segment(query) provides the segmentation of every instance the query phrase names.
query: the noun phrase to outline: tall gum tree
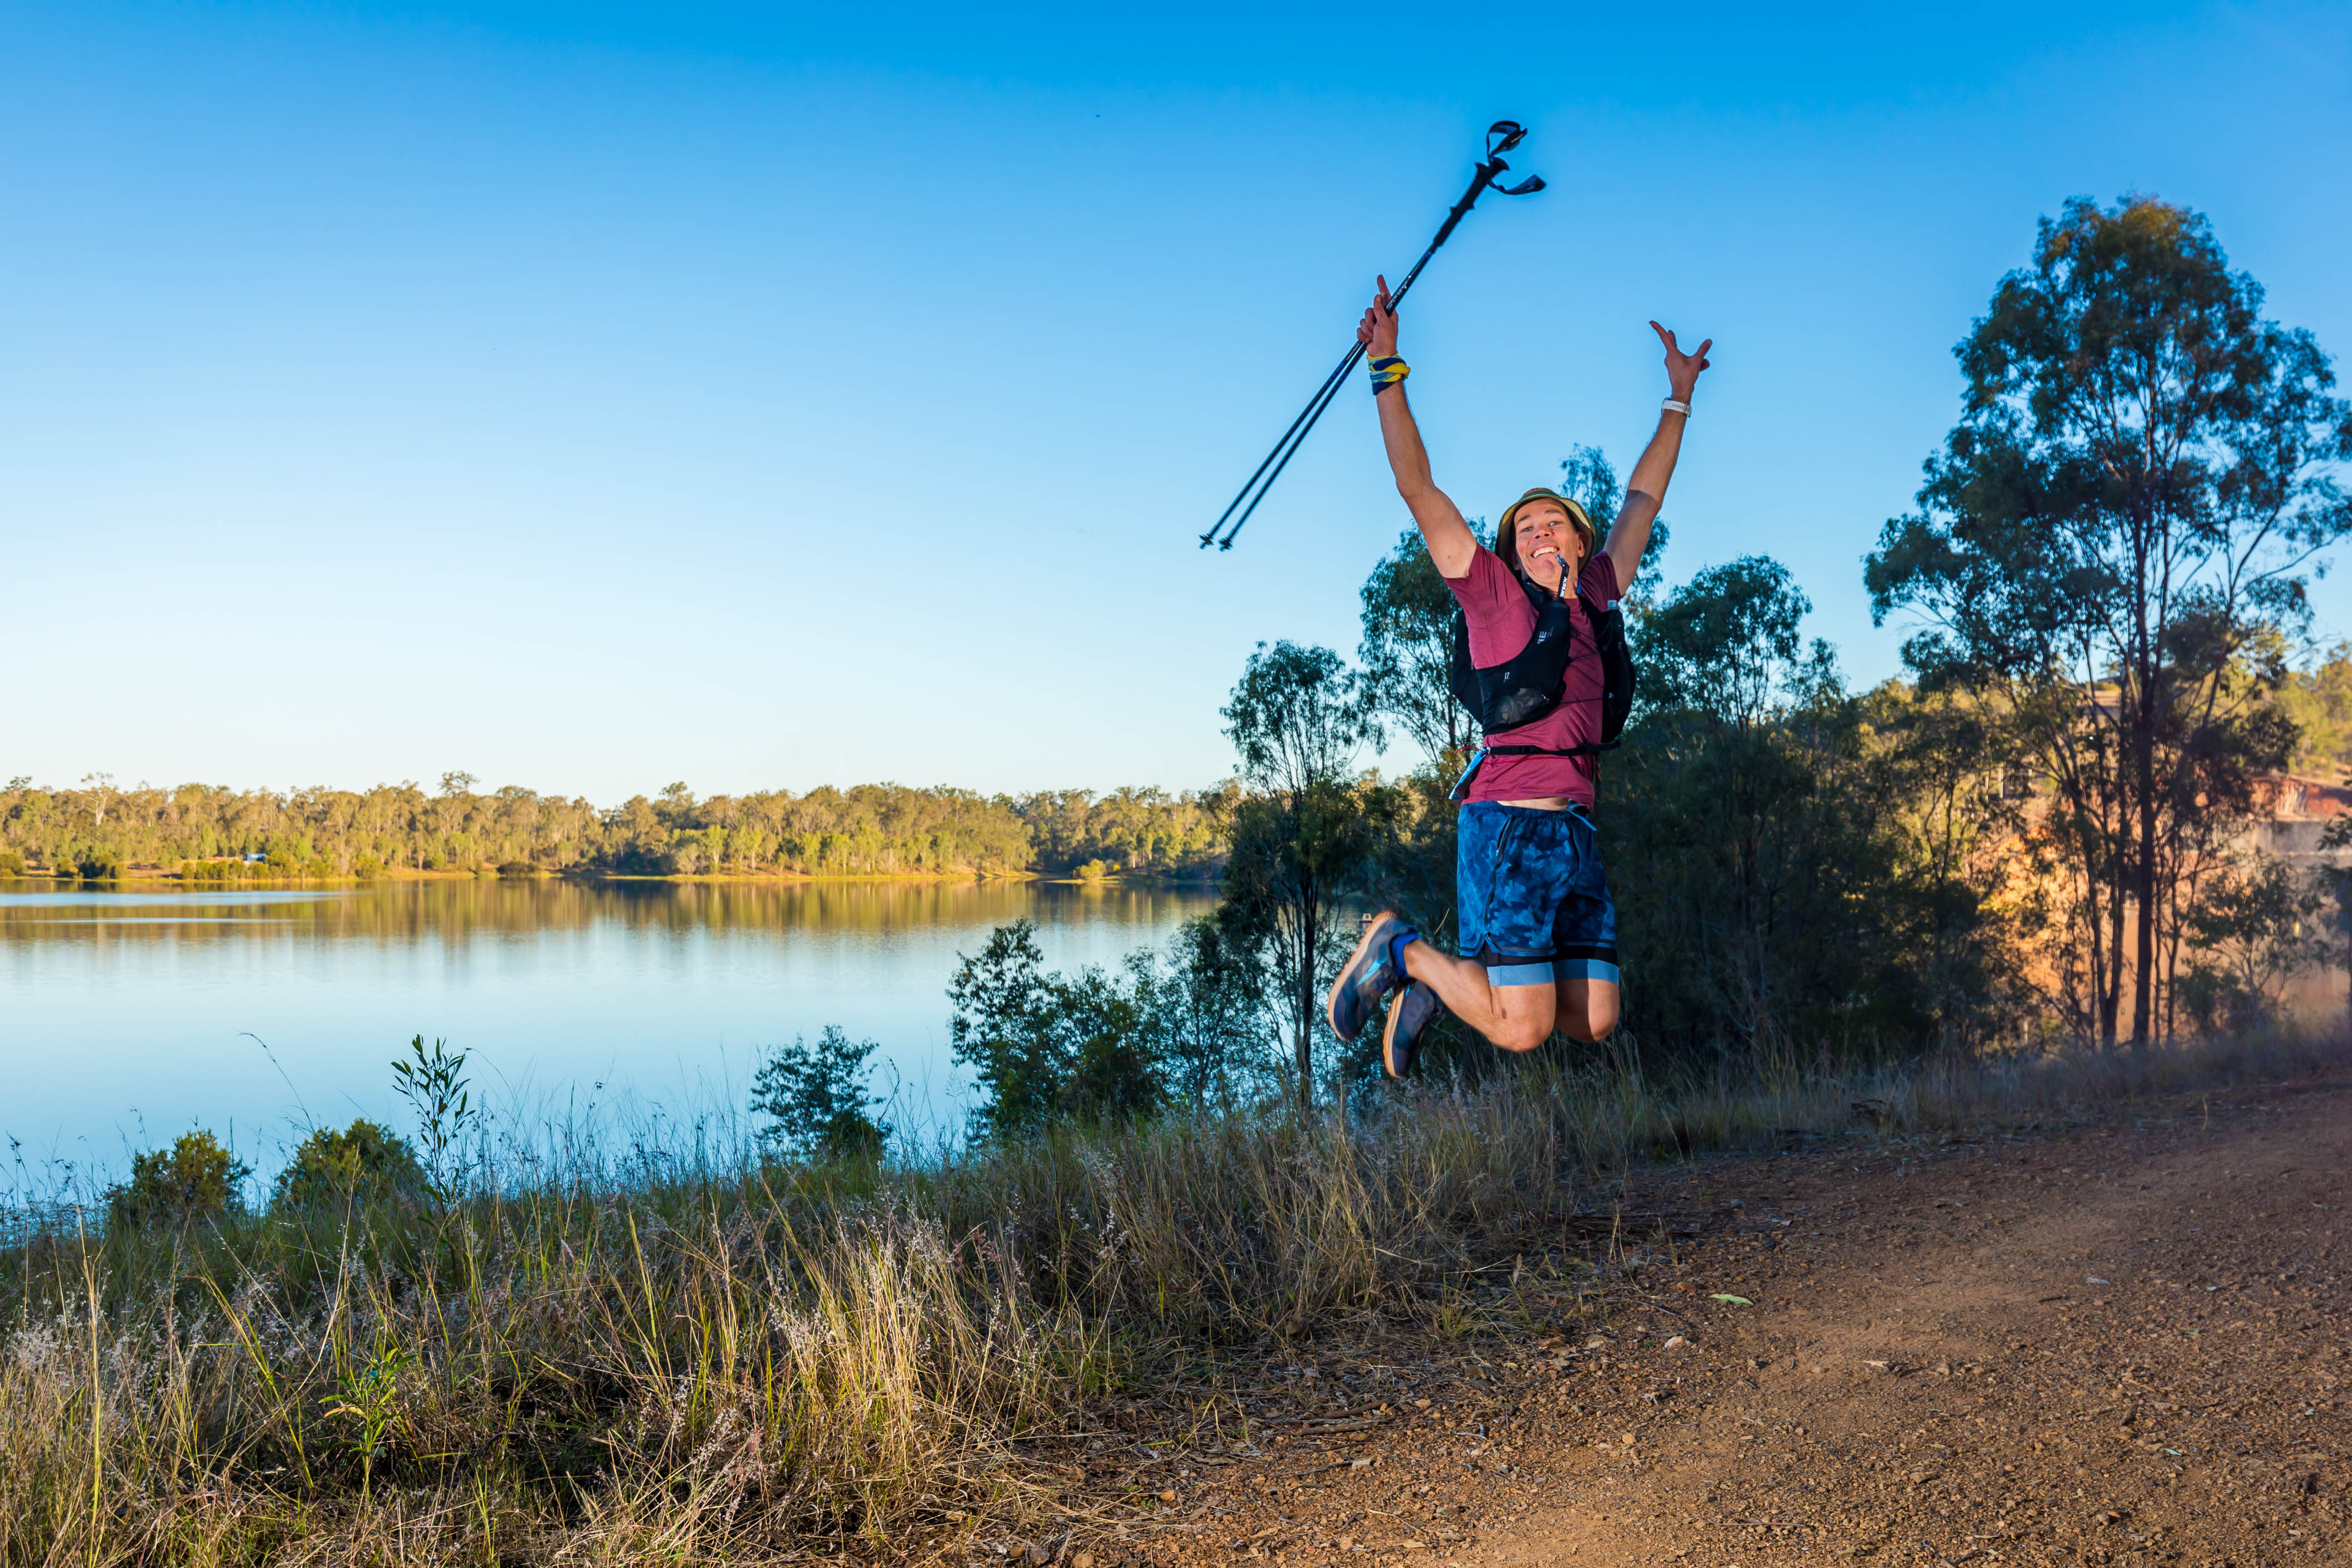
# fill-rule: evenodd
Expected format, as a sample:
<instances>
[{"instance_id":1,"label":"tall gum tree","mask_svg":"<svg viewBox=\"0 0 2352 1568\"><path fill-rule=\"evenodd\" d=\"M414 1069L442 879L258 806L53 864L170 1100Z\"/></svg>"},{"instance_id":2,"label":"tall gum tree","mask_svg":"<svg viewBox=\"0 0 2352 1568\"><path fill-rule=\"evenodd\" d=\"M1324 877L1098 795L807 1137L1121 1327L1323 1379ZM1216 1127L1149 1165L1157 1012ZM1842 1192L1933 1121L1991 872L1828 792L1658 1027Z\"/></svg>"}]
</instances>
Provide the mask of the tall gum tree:
<instances>
[{"instance_id":1,"label":"tall gum tree","mask_svg":"<svg viewBox=\"0 0 2352 1568\"><path fill-rule=\"evenodd\" d=\"M2254 766L2276 766L2293 742L2249 700L2275 668L2249 674L2250 656L2307 626L2306 574L2352 525L2339 475L2352 454L2352 406L2330 395L2334 373L2312 335L2263 319L2263 289L2228 261L2200 214L2148 197L2126 195L2109 210L2081 197L2040 225L2032 265L2009 274L1957 352L1968 385L1963 417L1927 468L1917 514L1889 521L1865 566L1875 619L1907 611L1925 624L1904 650L1925 685L1959 687L2001 698L2028 737L2053 791L2050 825L2081 889L2072 930L2089 990L2084 1022L2112 1044L2128 974L2133 1042L2150 1038L2157 963L2200 826Z\"/></svg>"},{"instance_id":2,"label":"tall gum tree","mask_svg":"<svg viewBox=\"0 0 2352 1568\"><path fill-rule=\"evenodd\" d=\"M1275 1012L1288 1037L1292 1088L1301 1112L1311 1109L1317 1039L1326 1030L1320 991L1346 951L1339 907L1342 892L1360 871L1368 848L1366 816L1349 769L1358 751L1378 734L1342 659L1331 650L1284 642L1258 645L1223 711L1248 791L1234 804L1224 891L1238 927L1250 927L1268 958Z\"/></svg>"}]
</instances>

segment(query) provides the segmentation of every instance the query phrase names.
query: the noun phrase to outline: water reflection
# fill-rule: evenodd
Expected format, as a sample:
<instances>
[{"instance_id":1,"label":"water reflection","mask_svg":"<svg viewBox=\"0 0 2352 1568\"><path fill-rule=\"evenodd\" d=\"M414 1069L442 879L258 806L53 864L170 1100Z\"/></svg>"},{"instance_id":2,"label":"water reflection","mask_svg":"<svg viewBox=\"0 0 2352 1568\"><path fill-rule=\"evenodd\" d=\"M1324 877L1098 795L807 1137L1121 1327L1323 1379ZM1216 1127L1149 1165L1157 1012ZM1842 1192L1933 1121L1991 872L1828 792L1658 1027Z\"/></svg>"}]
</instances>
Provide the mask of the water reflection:
<instances>
[{"instance_id":1,"label":"water reflection","mask_svg":"<svg viewBox=\"0 0 2352 1568\"><path fill-rule=\"evenodd\" d=\"M960 1114L947 1045L945 987L957 958L1004 921L1034 919L1051 964L1111 963L1138 945L1163 943L1180 921L1213 902L1205 889L982 882L669 883L450 880L329 889L50 890L37 883L0 884L0 1130L40 1154L120 1164L123 1152L196 1124L241 1128L263 1161L289 1121L394 1114L383 1066L399 1042L418 1032L473 1050L509 1098L572 1100L577 1089L677 1104L736 1100L762 1046L837 1024L878 1042L920 1112L945 1122Z\"/></svg>"}]
</instances>

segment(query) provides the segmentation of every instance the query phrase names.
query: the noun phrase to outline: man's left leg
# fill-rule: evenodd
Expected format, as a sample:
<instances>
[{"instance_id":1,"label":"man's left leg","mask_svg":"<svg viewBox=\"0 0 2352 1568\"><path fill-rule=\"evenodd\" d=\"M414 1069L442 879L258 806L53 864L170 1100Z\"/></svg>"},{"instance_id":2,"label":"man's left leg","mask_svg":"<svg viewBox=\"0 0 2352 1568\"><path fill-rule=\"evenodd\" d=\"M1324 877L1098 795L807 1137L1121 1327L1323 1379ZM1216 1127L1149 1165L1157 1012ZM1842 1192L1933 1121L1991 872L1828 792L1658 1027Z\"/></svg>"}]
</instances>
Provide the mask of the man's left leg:
<instances>
[{"instance_id":1,"label":"man's left leg","mask_svg":"<svg viewBox=\"0 0 2352 1568\"><path fill-rule=\"evenodd\" d=\"M1555 1013L1556 1026L1569 1037L1586 1043L1598 1043L1613 1032L1619 1018L1620 987L1616 981L1578 978L1555 982L1556 1008Z\"/></svg>"},{"instance_id":2,"label":"man's left leg","mask_svg":"<svg viewBox=\"0 0 2352 1568\"><path fill-rule=\"evenodd\" d=\"M1613 1031L1619 1020L1621 994L1613 905L1590 822L1579 817L1570 833L1576 868L1553 919L1556 1027L1571 1038L1585 1043L1599 1043Z\"/></svg>"}]
</instances>

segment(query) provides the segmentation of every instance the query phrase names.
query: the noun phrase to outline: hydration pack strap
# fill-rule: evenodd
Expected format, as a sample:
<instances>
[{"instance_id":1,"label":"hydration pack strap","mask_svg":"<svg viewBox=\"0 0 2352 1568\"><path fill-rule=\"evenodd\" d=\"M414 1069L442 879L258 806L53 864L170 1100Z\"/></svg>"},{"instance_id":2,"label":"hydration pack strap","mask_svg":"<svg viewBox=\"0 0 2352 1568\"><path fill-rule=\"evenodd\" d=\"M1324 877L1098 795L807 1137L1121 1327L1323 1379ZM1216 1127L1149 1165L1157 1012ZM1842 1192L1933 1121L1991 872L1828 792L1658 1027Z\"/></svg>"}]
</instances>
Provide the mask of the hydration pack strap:
<instances>
[{"instance_id":1,"label":"hydration pack strap","mask_svg":"<svg viewBox=\"0 0 2352 1568\"><path fill-rule=\"evenodd\" d=\"M1594 756L1601 752L1616 749L1622 743L1621 740L1605 742L1591 742L1566 749L1553 749L1515 744L1492 745L1480 748L1449 792L1449 799L1457 804L1465 799L1471 783L1490 755L1536 755L1566 757Z\"/></svg>"},{"instance_id":2,"label":"hydration pack strap","mask_svg":"<svg viewBox=\"0 0 2352 1568\"><path fill-rule=\"evenodd\" d=\"M1616 749L1622 744L1622 739L1604 742L1589 742L1567 749L1552 749L1526 745L1492 745L1484 749L1486 755L1535 755L1570 757L1594 756L1603 752Z\"/></svg>"}]
</instances>

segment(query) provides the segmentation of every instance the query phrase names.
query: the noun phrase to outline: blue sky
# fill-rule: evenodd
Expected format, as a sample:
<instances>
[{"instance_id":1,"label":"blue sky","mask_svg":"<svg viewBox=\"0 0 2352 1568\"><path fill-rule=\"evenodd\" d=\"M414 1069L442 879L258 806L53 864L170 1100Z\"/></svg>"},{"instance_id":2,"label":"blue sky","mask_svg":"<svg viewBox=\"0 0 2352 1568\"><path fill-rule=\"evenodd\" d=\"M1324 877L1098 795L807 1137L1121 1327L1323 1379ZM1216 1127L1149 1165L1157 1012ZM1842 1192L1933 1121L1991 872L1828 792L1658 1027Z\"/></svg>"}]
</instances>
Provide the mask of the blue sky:
<instances>
[{"instance_id":1,"label":"blue sky","mask_svg":"<svg viewBox=\"0 0 2352 1568\"><path fill-rule=\"evenodd\" d=\"M451 770L609 801L682 777L702 792L885 778L992 789L1212 782L1231 765L1215 710L1259 638L1355 646L1357 584L1402 524L1360 389L1345 394L1231 554L1192 544L1343 347L1373 271L1402 269L1462 184L1486 121L1508 114L1533 128L1517 163L1552 189L1475 213L1412 297L1404 342L1440 483L1484 516L1589 441L1630 465L1665 389L1648 317L1718 344L1672 494L1668 580L1750 551L1787 562L1858 679L1893 674L1900 629L1870 627L1858 563L1958 412L1951 346L2066 196L2147 191L2200 208L2280 319L2352 349L2352 11L2341 5L1606 6L1112 9L0 5L0 528L5 547L0 769L45 778L358 784ZM2325 628L2352 634L2351 575L2319 590Z\"/></svg>"}]
</instances>

